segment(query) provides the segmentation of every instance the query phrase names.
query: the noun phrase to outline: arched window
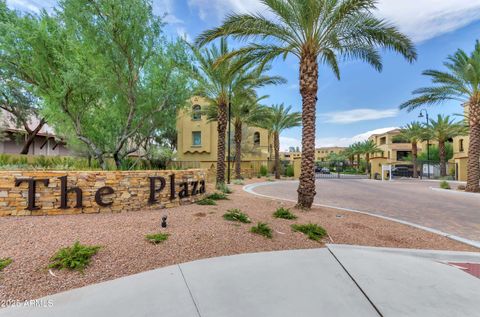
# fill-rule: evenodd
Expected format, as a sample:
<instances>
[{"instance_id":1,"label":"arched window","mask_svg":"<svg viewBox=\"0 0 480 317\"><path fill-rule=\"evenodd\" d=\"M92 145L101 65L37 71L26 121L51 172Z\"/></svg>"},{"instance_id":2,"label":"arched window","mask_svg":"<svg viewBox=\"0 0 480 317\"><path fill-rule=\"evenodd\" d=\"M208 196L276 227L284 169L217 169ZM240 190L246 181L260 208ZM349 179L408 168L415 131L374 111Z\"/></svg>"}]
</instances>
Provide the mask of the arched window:
<instances>
[{"instance_id":1,"label":"arched window","mask_svg":"<svg viewBox=\"0 0 480 317\"><path fill-rule=\"evenodd\" d=\"M192 119L195 120L200 120L201 118L201 106L199 105L194 105L192 108Z\"/></svg>"},{"instance_id":2,"label":"arched window","mask_svg":"<svg viewBox=\"0 0 480 317\"><path fill-rule=\"evenodd\" d=\"M254 137L253 138L254 144L255 146L259 146L260 144L260 134L258 131L254 133Z\"/></svg>"}]
</instances>

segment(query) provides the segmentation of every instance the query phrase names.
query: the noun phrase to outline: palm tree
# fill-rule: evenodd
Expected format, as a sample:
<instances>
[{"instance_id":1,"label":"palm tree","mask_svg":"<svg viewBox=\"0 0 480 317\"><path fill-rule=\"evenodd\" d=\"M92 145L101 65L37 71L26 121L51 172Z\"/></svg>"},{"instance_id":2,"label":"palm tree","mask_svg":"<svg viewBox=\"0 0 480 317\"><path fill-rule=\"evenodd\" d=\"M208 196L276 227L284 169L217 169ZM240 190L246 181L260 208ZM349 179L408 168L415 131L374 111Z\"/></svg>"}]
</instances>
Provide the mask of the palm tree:
<instances>
[{"instance_id":1,"label":"palm tree","mask_svg":"<svg viewBox=\"0 0 480 317\"><path fill-rule=\"evenodd\" d=\"M425 127L421 123L417 122L413 122L408 124L401 128L400 133L397 137L403 140L407 140L411 143L412 151L413 175L414 178L418 178L418 143L426 139L427 139Z\"/></svg>"},{"instance_id":2,"label":"palm tree","mask_svg":"<svg viewBox=\"0 0 480 317\"><path fill-rule=\"evenodd\" d=\"M280 158L279 154L280 148L280 144L279 137L282 131L289 128L300 126L302 121L301 114L300 112L290 112L291 106L286 107L282 104L278 105L274 105L270 107L261 122L261 126L269 131L273 136L274 141L275 163L275 178L280 180Z\"/></svg>"},{"instance_id":3,"label":"palm tree","mask_svg":"<svg viewBox=\"0 0 480 317\"><path fill-rule=\"evenodd\" d=\"M279 56L285 57L291 54L299 58L300 82L300 92L302 96L302 159L300 180L298 190L298 208L311 208L315 194L315 119L318 83L318 63L325 64L332 69L338 79L340 75L338 57L363 60L378 70L382 70L382 63L378 48L384 48L399 52L410 62L416 59L416 53L411 41L394 27L374 15L372 11L376 9L374 0L260 0L275 18L267 18L260 14L230 14L221 26L204 32L196 39L196 44L201 46L218 38L230 36L242 40L253 38L265 41L261 43L252 43L224 57L229 58L238 54L247 54L251 59L260 60L265 63Z\"/></svg>"},{"instance_id":4,"label":"palm tree","mask_svg":"<svg viewBox=\"0 0 480 317\"><path fill-rule=\"evenodd\" d=\"M359 145L359 151L365 155L367 167L366 165L366 174L370 174L370 155L375 153L382 152L382 151L376 144L373 140L368 140L361 142Z\"/></svg>"},{"instance_id":5,"label":"palm tree","mask_svg":"<svg viewBox=\"0 0 480 317\"><path fill-rule=\"evenodd\" d=\"M450 139L457 136L464 135L467 133L466 126L462 123L456 122L448 116L443 116L439 114L437 117L437 120L431 119L427 128L427 132L429 135L429 139L436 140L438 144L440 163L440 176L447 176L446 163L447 159L446 148L445 143Z\"/></svg>"},{"instance_id":6,"label":"palm tree","mask_svg":"<svg viewBox=\"0 0 480 317\"><path fill-rule=\"evenodd\" d=\"M191 72L197 83L197 89L196 94L200 95L208 100L210 107L207 113L210 114L210 119L217 121L218 144L217 145L217 160L216 183L217 187L222 186L225 182L225 148L226 132L228 121L228 105L237 94L245 93L245 91L250 90L250 94L256 88L271 84L277 84L286 82L283 78L276 76L268 76L264 74L270 68L264 65L258 65L253 62L246 61L245 56L238 55L233 58L219 62L219 60L230 52L226 40L222 39L219 46L213 45L207 49L199 49L190 45L192 51L198 65L192 66Z\"/></svg>"},{"instance_id":7,"label":"palm tree","mask_svg":"<svg viewBox=\"0 0 480 317\"><path fill-rule=\"evenodd\" d=\"M362 145L361 142L355 142L349 146L349 151L353 157L356 157L357 165L357 169L359 169L361 164L361 155L363 155Z\"/></svg>"},{"instance_id":8,"label":"palm tree","mask_svg":"<svg viewBox=\"0 0 480 317\"><path fill-rule=\"evenodd\" d=\"M416 97L402 104L399 108L411 111L422 105L435 105L450 100L456 100L462 102L468 110L469 145L468 154L466 191L473 192L480 192L480 93L480 43L477 39L474 51L470 55L460 49L453 54L449 56L444 64L446 71L428 70L424 71L423 74L430 77L434 85L430 87L421 88L414 91Z\"/></svg>"}]
</instances>

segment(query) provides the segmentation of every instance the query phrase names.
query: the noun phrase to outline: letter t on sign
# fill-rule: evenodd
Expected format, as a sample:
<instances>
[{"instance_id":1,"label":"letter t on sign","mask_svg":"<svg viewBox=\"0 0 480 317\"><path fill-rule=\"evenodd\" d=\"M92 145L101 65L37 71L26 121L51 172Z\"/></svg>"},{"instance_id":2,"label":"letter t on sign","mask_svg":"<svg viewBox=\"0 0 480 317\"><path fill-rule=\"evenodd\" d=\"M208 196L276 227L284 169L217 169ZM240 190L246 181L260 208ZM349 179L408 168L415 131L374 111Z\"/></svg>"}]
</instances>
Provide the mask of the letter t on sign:
<instances>
[{"instance_id":1,"label":"letter t on sign","mask_svg":"<svg viewBox=\"0 0 480 317\"><path fill-rule=\"evenodd\" d=\"M41 208L35 205L36 187L36 183L39 182L43 183L45 187L49 185L49 179L39 179L29 178L25 178L23 179L16 179L15 182L15 186L17 187L21 185L22 183L27 182L28 184L28 197L27 195L28 204L26 210L37 210Z\"/></svg>"}]
</instances>

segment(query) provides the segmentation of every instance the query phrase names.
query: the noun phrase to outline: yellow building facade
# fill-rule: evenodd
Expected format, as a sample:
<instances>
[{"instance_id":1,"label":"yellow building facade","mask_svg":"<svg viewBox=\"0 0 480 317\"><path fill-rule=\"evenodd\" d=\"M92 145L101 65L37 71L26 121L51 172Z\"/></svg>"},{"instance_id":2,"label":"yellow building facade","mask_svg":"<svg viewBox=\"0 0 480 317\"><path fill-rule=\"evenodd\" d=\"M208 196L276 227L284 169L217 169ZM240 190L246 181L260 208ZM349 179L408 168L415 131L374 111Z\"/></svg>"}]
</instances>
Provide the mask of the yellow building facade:
<instances>
[{"instance_id":1,"label":"yellow building facade","mask_svg":"<svg viewBox=\"0 0 480 317\"><path fill-rule=\"evenodd\" d=\"M327 161L330 154L341 154L347 148L343 147L320 147L315 149L315 160L318 161Z\"/></svg>"},{"instance_id":2,"label":"yellow building facade","mask_svg":"<svg viewBox=\"0 0 480 317\"><path fill-rule=\"evenodd\" d=\"M178 113L176 126L177 128L177 151L176 162L196 163L196 167L211 169L215 169L217 158L217 147L218 143L217 122L213 121L209 122L206 115L201 112L209 105L207 100L201 97L194 96L188 102L188 106ZM271 136L266 129L245 126L242 132L243 136L242 145L242 168L254 168L261 162L273 161L273 141ZM232 124L231 131L231 153L234 153L235 145L233 141L234 128ZM233 156L231 160L233 163Z\"/></svg>"},{"instance_id":3,"label":"yellow building facade","mask_svg":"<svg viewBox=\"0 0 480 317\"><path fill-rule=\"evenodd\" d=\"M290 152L286 151L288 152L280 152L280 160L285 161L290 161L291 164L295 158L301 158L301 152Z\"/></svg>"},{"instance_id":4,"label":"yellow building facade","mask_svg":"<svg viewBox=\"0 0 480 317\"><path fill-rule=\"evenodd\" d=\"M400 129L394 129L381 134L374 134L369 137L369 140L372 140L381 150L381 152L373 154L371 158L384 158L387 165L388 164L401 164L410 163L407 158L412 155L412 146L410 142L406 142L402 140L395 140L400 135L401 131ZM419 142L417 145L418 154L425 148L426 150L427 142ZM429 143L432 145L433 141Z\"/></svg>"}]
</instances>

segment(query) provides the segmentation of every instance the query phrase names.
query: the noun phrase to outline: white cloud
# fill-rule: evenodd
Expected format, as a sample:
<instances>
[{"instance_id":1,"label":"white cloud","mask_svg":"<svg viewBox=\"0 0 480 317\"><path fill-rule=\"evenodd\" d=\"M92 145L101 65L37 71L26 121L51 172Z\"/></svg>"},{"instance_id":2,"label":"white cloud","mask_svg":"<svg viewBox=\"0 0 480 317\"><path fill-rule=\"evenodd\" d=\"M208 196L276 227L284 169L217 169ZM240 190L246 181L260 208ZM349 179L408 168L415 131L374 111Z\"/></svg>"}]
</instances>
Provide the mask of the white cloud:
<instances>
[{"instance_id":1,"label":"white cloud","mask_svg":"<svg viewBox=\"0 0 480 317\"><path fill-rule=\"evenodd\" d=\"M288 151L290 147L297 147L301 148L301 142L299 139L288 137L284 137L280 136L280 151Z\"/></svg>"},{"instance_id":2,"label":"white cloud","mask_svg":"<svg viewBox=\"0 0 480 317\"><path fill-rule=\"evenodd\" d=\"M392 22L408 35L416 42L424 41L445 33L453 31L466 25L478 19L480 15L480 0L379 0L377 15ZM201 19L206 21L213 18L220 22L227 14L232 12L239 13L259 12L264 13L267 12L264 6L257 0L187 0L190 8L196 9Z\"/></svg>"},{"instance_id":3,"label":"white cloud","mask_svg":"<svg viewBox=\"0 0 480 317\"><path fill-rule=\"evenodd\" d=\"M415 42L421 42L435 37L442 34L456 30L480 18L480 0L419 0L415 1L411 0L380 0L378 6L378 15L387 19L392 22L400 28L400 30L412 37Z\"/></svg>"},{"instance_id":4,"label":"white cloud","mask_svg":"<svg viewBox=\"0 0 480 317\"><path fill-rule=\"evenodd\" d=\"M316 142L316 147L342 146L346 147L356 142L366 141L371 135L376 134L380 134L398 128L396 127L387 127L385 128L381 128L373 130L360 134L350 137L335 137L317 138L315 142Z\"/></svg>"},{"instance_id":5,"label":"white cloud","mask_svg":"<svg viewBox=\"0 0 480 317\"><path fill-rule=\"evenodd\" d=\"M188 42L193 42L192 38L191 37L187 31L185 27L177 27L176 30L178 36L182 38Z\"/></svg>"},{"instance_id":6,"label":"white cloud","mask_svg":"<svg viewBox=\"0 0 480 317\"><path fill-rule=\"evenodd\" d=\"M395 108L380 110L376 109L362 108L344 111L332 112L325 113L318 115L321 117L325 117L324 122L344 124L347 124L361 121L374 120L385 118L394 117L399 113L399 110Z\"/></svg>"}]
</instances>

